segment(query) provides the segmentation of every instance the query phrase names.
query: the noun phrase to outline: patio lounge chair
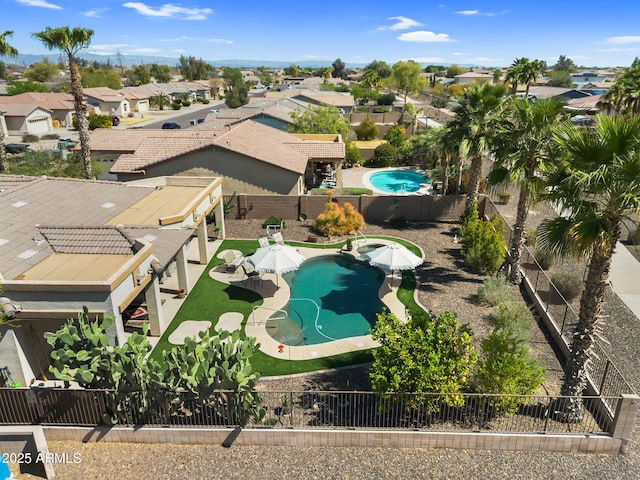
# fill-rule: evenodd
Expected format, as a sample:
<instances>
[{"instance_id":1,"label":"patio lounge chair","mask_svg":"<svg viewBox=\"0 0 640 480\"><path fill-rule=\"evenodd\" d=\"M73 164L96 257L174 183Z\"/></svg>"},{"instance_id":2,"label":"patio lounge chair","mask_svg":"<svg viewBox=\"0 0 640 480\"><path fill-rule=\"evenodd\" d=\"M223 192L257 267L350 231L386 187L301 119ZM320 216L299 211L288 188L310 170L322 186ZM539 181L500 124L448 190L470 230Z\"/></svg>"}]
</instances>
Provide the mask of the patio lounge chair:
<instances>
[{"instance_id":1,"label":"patio lounge chair","mask_svg":"<svg viewBox=\"0 0 640 480\"><path fill-rule=\"evenodd\" d=\"M238 266L242 264L245 258L240 254L238 254L231 250L226 250L228 251L223 252L222 258L225 262L225 268L227 272L235 272Z\"/></svg>"},{"instance_id":2,"label":"patio lounge chair","mask_svg":"<svg viewBox=\"0 0 640 480\"><path fill-rule=\"evenodd\" d=\"M261 237L257 240L259 241L259 245L261 248L264 247L268 247L269 245L269 241L268 237Z\"/></svg>"},{"instance_id":3,"label":"patio lounge chair","mask_svg":"<svg viewBox=\"0 0 640 480\"><path fill-rule=\"evenodd\" d=\"M283 220L278 224L270 224L266 225L266 231L267 235L271 235L273 233L271 232L276 232L284 228L284 220Z\"/></svg>"},{"instance_id":4,"label":"patio lounge chair","mask_svg":"<svg viewBox=\"0 0 640 480\"><path fill-rule=\"evenodd\" d=\"M271 233L271 237L275 242L276 244L285 245L285 243L282 235L281 232L276 232L272 234Z\"/></svg>"},{"instance_id":5,"label":"patio lounge chair","mask_svg":"<svg viewBox=\"0 0 640 480\"><path fill-rule=\"evenodd\" d=\"M259 282L262 280L260 272L254 270L250 271L247 270L246 266L242 263L241 267L244 273L243 282L246 283L249 281L255 282Z\"/></svg>"}]
</instances>

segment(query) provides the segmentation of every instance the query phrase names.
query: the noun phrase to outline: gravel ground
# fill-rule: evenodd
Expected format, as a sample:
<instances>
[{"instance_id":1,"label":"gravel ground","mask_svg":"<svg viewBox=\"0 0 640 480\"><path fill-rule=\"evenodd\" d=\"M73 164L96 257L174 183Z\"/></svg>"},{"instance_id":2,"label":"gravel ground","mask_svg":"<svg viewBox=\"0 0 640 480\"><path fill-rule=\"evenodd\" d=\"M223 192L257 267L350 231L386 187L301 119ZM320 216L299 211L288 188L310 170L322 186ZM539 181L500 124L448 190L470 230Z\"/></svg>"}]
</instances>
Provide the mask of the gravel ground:
<instances>
[{"instance_id":1,"label":"gravel ground","mask_svg":"<svg viewBox=\"0 0 640 480\"><path fill-rule=\"evenodd\" d=\"M363 448L238 446L227 449L214 444L202 446L49 442L50 451L56 453L81 453L82 463L56 466L57 478L74 480L111 478L136 479L146 476L161 479L238 479L251 478L360 479L394 478L465 479L474 478L497 479L621 479L640 478L640 437L636 428L626 454L618 456L529 452ZM489 325L490 310L477 303L475 296L482 277L462 271L459 245L453 242L456 224L416 224L402 231L375 225L366 225L364 235L396 235L415 242L424 250L426 262L416 272L420 284L419 300L426 307L437 313L447 310L455 310L462 322L469 323L478 338L485 334ZM605 315L609 315L607 335L611 345L606 349L636 391L640 391L640 346L636 337L628 334L637 331L638 320L614 294L609 293ZM336 383L336 376L342 388L346 384L355 389L368 388L365 366L339 372L297 377L294 382L300 389L329 388ZM532 349L548 370L544 389L552 394L557 392L561 375L561 367L542 330L534 328L532 332ZM227 221L227 237L232 238L256 238L264 233L259 220L240 221ZM286 240L305 240L309 228L292 220L283 233ZM291 388L292 380L288 378L283 386L279 380L264 380L260 389ZM533 226L552 212L536 206L529 222ZM564 264L557 263L555 268L584 272L584 264L576 262ZM500 209L509 221L516 205L512 202ZM514 286L514 296L520 293Z\"/></svg>"}]
</instances>

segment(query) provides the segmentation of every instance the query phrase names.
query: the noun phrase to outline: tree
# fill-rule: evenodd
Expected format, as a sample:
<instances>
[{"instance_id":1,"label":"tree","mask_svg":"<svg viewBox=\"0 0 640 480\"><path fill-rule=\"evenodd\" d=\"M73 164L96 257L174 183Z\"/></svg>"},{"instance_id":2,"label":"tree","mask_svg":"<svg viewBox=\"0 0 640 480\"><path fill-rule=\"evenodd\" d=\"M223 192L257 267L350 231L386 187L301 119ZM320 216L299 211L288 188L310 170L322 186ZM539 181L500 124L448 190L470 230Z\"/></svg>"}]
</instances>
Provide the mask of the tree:
<instances>
[{"instance_id":1,"label":"tree","mask_svg":"<svg viewBox=\"0 0 640 480\"><path fill-rule=\"evenodd\" d=\"M159 65L155 63L151 65L149 73L158 83L168 83L172 78L170 66L166 65Z\"/></svg>"},{"instance_id":2,"label":"tree","mask_svg":"<svg viewBox=\"0 0 640 480\"><path fill-rule=\"evenodd\" d=\"M404 94L404 104L406 104L407 97L409 93L418 93L424 85L424 81L421 75L422 69L418 63L412 60L396 62L393 67L393 77L395 81L398 92Z\"/></svg>"},{"instance_id":3,"label":"tree","mask_svg":"<svg viewBox=\"0 0 640 480\"><path fill-rule=\"evenodd\" d=\"M374 361L369 373L372 389L380 393L395 392L400 394L423 393L436 393L442 395L434 396L409 396L407 400L411 406L423 405L430 411L437 411L439 402L454 406L462 406L463 400L459 394L465 391L471 371L477 360L477 354L474 348L472 330L466 325L460 325L454 313L446 312L438 316L425 311L412 311L408 322L402 322L394 315L388 312L378 314L376 323L372 332L372 338L382 345L373 351Z\"/></svg>"},{"instance_id":4,"label":"tree","mask_svg":"<svg viewBox=\"0 0 640 480\"><path fill-rule=\"evenodd\" d=\"M350 166L360 165L361 161L361 153L358 147L355 142L351 141L347 141L345 144L345 163Z\"/></svg>"},{"instance_id":5,"label":"tree","mask_svg":"<svg viewBox=\"0 0 640 480\"><path fill-rule=\"evenodd\" d=\"M57 65L52 63L45 57L42 62L38 62L34 63L26 70L24 74L27 79L34 82L39 82L43 83L51 80L54 76L58 75L60 71L60 67Z\"/></svg>"},{"instance_id":6,"label":"tree","mask_svg":"<svg viewBox=\"0 0 640 480\"><path fill-rule=\"evenodd\" d=\"M349 140L351 133L351 129L349 121L345 116L341 115L337 108L333 106L309 106L311 107L303 112L296 110L290 113L293 120L293 124L289 126L289 133L304 133L327 134L327 133L340 134L344 142Z\"/></svg>"},{"instance_id":7,"label":"tree","mask_svg":"<svg viewBox=\"0 0 640 480\"><path fill-rule=\"evenodd\" d=\"M149 72L144 65L135 66L127 72L127 76L131 85L137 86L144 85L150 83L151 77Z\"/></svg>"},{"instance_id":8,"label":"tree","mask_svg":"<svg viewBox=\"0 0 640 480\"><path fill-rule=\"evenodd\" d=\"M164 110L164 107L170 106L171 102L170 97L166 94L162 92L158 92L150 98L150 105L156 107L160 110Z\"/></svg>"},{"instance_id":9,"label":"tree","mask_svg":"<svg viewBox=\"0 0 640 480\"><path fill-rule=\"evenodd\" d=\"M41 83L28 81L21 81L12 83L7 87L7 95L10 96L18 95L23 93L32 92L49 92L47 86Z\"/></svg>"},{"instance_id":10,"label":"tree","mask_svg":"<svg viewBox=\"0 0 640 480\"><path fill-rule=\"evenodd\" d=\"M324 68L319 69L319 74L322 79L323 77L323 83L327 83L330 78L332 78L332 69L329 67L322 67Z\"/></svg>"},{"instance_id":11,"label":"tree","mask_svg":"<svg viewBox=\"0 0 640 480\"><path fill-rule=\"evenodd\" d=\"M512 96L505 113L505 119L497 125L492 142L496 160L495 166L489 177L489 184L506 183L517 183L519 187L518 207L509 249L509 280L515 284L521 283L520 260L524 243L524 232L530 206L544 191L544 176L555 167L555 143L551 134L552 129L560 121L563 110L563 104L555 99L545 99L532 103L525 99L516 99Z\"/></svg>"},{"instance_id":12,"label":"tree","mask_svg":"<svg viewBox=\"0 0 640 480\"><path fill-rule=\"evenodd\" d=\"M325 210L313 221L312 228L317 232L326 236L330 239L334 236L354 234L363 228L364 224L364 218L351 204L346 201L342 207L333 199L332 193L328 194Z\"/></svg>"},{"instance_id":13,"label":"tree","mask_svg":"<svg viewBox=\"0 0 640 480\"><path fill-rule=\"evenodd\" d=\"M17 56L18 52L15 48L7 43L6 37L13 35L13 31L4 31L0 36L0 56L8 56L13 57ZM7 156L5 148L5 141L4 130L0 126L0 173L6 171L7 165Z\"/></svg>"},{"instance_id":14,"label":"tree","mask_svg":"<svg viewBox=\"0 0 640 480\"><path fill-rule=\"evenodd\" d=\"M477 202L473 202L470 206L466 208L461 221L460 232L463 246L461 250L465 265L476 271L484 273L495 273L504 262L505 256L504 222L494 213L488 221L479 218Z\"/></svg>"},{"instance_id":15,"label":"tree","mask_svg":"<svg viewBox=\"0 0 640 480\"><path fill-rule=\"evenodd\" d=\"M370 140L375 139L379 132L379 127L368 117L363 120L359 126L355 127L355 132L358 140Z\"/></svg>"},{"instance_id":16,"label":"tree","mask_svg":"<svg viewBox=\"0 0 640 480\"><path fill-rule=\"evenodd\" d=\"M616 81L602 98L598 105L603 108L608 112L637 114L640 113L640 59L636 58L630 67L617 75Z\"/></svg>"},{"instance_id":17,"label":"tree","mask_svg":"<svg viewBox=\"0 0 640 480\"><path fill-rule=\"evenodd\" d=\"M406 147L408 142L406 133L405 128L399 125L394 125L385 133L384 138L386 140L398 150L400 150Z\"/></svg>"},{"instance_id":18,"label":"tree","mask_svg":"<svg viewBox=\"0 0 640 480\"><path fill-rule=\"evenodd\" d=\"M389 143L385 142L377 146L374 151L374 157L372 161L376 166L381 167L389 167L393 165L395 161L396 155L396 150L394 146Z\"/></svg>"},{"instance_id":19,"label":"tree","mask_svg":"<svg viewBox=\"0 0 640 480\"><path fill-rule=\"evenodd\" d=\"M212 67L202 59L197 59L193 56L188 57L181 55L179 59L178 69L185 80L189 81L200 80L206 80L208 77Z\"/></svg>"},{"instance_id":20,"label":"tree","mask_svg":"<svg viewBox=\"0 0 640 480\"><path fill-rule=\"evenodd\" d=\"M363 74L360 82L367 92L367 96L371 96L371 90L373 89L378 90L382 85L382 78L373 70L366 70Z\"/></svg>"},{"instance_id":21,"label":"tree","mask_svg":"<svg viewBox=\"0 0 640 480\"><path fill-rule=\"evenodd\" d=\"M96 68L95 66L85 67L81 68L82 81L83 87L87 88L94 87L108 87L116 90L122 88L121 78L115 70L109 69Z\"/></svg>"},{"instance_id":22,"label":"tree","mask_svg":"<svg viewBox=\"0 0 640 480\"><path fill-rule=\"evenodd\" d=\"M347 79L346 67L344 62L339 58L337 58L332 64L333 69L332 73L334 78L339 78L345 80Z\"/></svg>"},{"instance_id":23,"label":"tree","mask_svg":"<svg viewBox=\"0 0 640 480\"><path fill-rule=\"evenodd\" d=\"M574 72L577 68L576 64L569 58L563 55L560 55L558 60L552 68L554 70L559 71Z\"/></svg>"},{"instance_id":24,"label":"tree","mask_svg":"<svg viewBox=\"0 0 640 480\"><path fill-rule=\"evenodd\" d=\"M294 64L290 64L289 66L284 68L284 74L291 77L299 77L301 73L301 68Z\"/></svg>"},{"instance_id":25,"label":"tree","mask_svg":"<svg viewBox=\"0 0 640 480\"><path fill-rule=\"evenodd\" d=\"M240 70L236 68L225 68L223 72L223 77L225 81L225 104L230 108L237 108L250 102L248 97L249 87L247 83L244 79Z\"/></svg>"},{"instance_id":26,"label":"tree","mask_svg":"<svg viewBox=\"0 0 640 480\"><path fill-rule=\"evenodd\" d=\"M391 67L387 63L383 61L374 60L370 63L364 67L364 72L371 71L375 72L381 79L385 79L391 77L393 72Z\"/></svg>"},{"instance_id":27,"label":"tree","mask_svg":"<svg viewBox=\"0 0 640 480\"><path fill-rule=\"evenodd\" d=\"M478 198L482 168L482 158L489 147L491 136L505 99L506 87L501 84L495 85L488 83L475 83L465 91L464 97L459 99L459 103L453 110L456 115L447 127L451 140L460 143L464 153L471 157L471 168L469 180L467 186L467 196L466 203L467 207L476 202Z\"/></svg>"},{"instance_id":28,"label":"tree","mask_svg":"<svg viewBox=\"0 0 640 480\"><path fill-rule=\"evenodd\" d=\"M77 120L81 148L80 155L86 180L93 178L91 162L91 156L90 139L87 115L87 106L84 101L81 75L76 60L76 54L81 50L89 47L94 31L89 29L77 28L71 29L67 26L56 28L47 27L44 31L33 33L33 36L41 41L48 50L61 50L67 57L71 81L71 92L74 98L74 107Z\"/></svg>"},{"instance_id":29,"label":"tree","mask_svg":"<svg viewBox=\"0 0 640 480\"><path fill-rule=\"evenodd\" d=\"M513 96L516 94L518 85L522 82L524 71L529 61L528 58L523 57L519 58L516 58L510 67L507 74L506 79L511 84L510 92Z\"/></svg>"},{"instance_id":30,"label":"tree","mask_svg":"<svg viewBox=\"0 0 640 480\"><path fill-rule=\"evenodd\" d=\"M453 78L456 76L469 71L469 69L460 66L456 64L451 64L453 65L448 66L446 70L446 77L449 78Z\"/></svg>"},{"instance_id":31,"label":"tree","mask_svg":"<svg viewBox=\"0 0 640 480\"><path fill-rule=\"evenodd\" d=\"M549 78L548 85L554 87L573 88L574 82L572 78L568 72L564 71L549 71Z\"/></svg>"},{"instance_id":32,"label":"tree","mask_svg":"<svg viewBox=\"0 0 640 480\"><path fill-rule=\"evenodd\" d=\"M556 129L554 137L566 154L566 160L549 179L549 184L554 187L548 194L548 199L562 204L564 216L544 221L539 228L538 235L541 246L559 255L576 254L588 256L589 260L580 305L578 320L573 330L570 353L565 370L565 376L561 391L562 395L579 397L587 385L587 376L595 338L602 333L601 319L612 256L617 242L620 238L623 216L631 212L640 213L640 116L598 116L595 129L577 129L567 122ZM567 421L580 421L582 417L581 401L574 400L564 405L563 412Z\"/></svg>"}]
</instances>

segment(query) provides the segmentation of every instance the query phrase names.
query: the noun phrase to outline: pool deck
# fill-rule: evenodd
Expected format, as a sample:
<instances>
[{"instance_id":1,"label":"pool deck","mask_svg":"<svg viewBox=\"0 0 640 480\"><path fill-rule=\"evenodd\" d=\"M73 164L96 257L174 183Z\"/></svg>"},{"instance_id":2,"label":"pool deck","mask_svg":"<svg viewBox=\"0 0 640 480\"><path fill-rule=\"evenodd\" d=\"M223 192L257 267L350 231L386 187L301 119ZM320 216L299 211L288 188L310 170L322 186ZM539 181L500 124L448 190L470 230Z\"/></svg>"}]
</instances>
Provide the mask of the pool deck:
<instances>
[{"instance_id":1,"label":"pool deck","mask_svg":"<svg viewBox=\"0 0 640 480\"><path fill-rule=\"evenodd\" d=\"M280 343L271 337L266 329L266 322L277 310L281 309L288 303L290 296L290 290L288 285L281 277L274 274L263 274L261 280L257 281L244 278L241 268L232 273L226 273L223 265L214 268L209 271L211 278L221 282L253 290L263 297L263 304L254 310L253 314L247 320L245 328L246 335L256 337L260 345L260 350L273 357L280 357L292 360L303 360L336 355L342 353L378 347L380 345L368 335L347 338L319 344L302 346L285 346L282 352L278 347ZM385 278L379 292L381 299L388 309L400 319L405 319L405 306L397 299L397 291L400 284L399 275L393 276L390 272L385 274ZM364 245L393 243L389 240L376 238L354 243L354 249L351 253L344 250L297 247L300 253L308 259L325 255L350 255L356 258L360 256L357 250Z\"/></svg>"},{"instance_id":2,"label":"pool deck","mask_svg":"<svg viewBox=\"0 0 640 480\"><path fill-rule=\"evenodd\" d=\"M428 195L432 193L430 186L421 188L421 189L415 192L402 193L391 193L380 190L374 187L368 178L373 174L391 170L404 170L417 171L415 167L401 167L378 168L364 167L356 167L344 169L342 173L342 187L363 188L371 189L374 195Z\"/></svg>"}]
</instances>

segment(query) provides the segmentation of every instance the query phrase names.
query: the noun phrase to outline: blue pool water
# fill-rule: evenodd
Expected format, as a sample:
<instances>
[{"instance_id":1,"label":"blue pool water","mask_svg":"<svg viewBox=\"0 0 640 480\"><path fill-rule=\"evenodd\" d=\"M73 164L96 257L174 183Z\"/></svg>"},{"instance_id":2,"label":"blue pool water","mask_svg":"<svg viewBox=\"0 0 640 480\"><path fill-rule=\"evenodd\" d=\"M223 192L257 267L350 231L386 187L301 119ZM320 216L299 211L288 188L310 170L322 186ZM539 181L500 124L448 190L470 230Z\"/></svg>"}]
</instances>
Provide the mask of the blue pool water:
<instances>
[{"instance_id":1,"label":"blue pool water","mask_svg":"<svg viewBox=\"0 0 640 480\"><path fill-rule=\"evenodd\" d=\"M291 300L283 309L288 313L288 317L277 319L283 315L275 313L267 323L267 330L274 339L285 345L312 345L355 336L366 335L375 323L375 316L382 311L383 304L380 299L378 292L385 275L378 269L342 256L329 255L310 259L303 263L298 270L282 275L291 288ZM319 314L315 303L320 307Z\"/></svg>"},{"instance_id":2,"label":"blue pool water","mask_svg":"<svg viewBox=\"0 0 640 480\"><path fill-rule=\"evenodd\" d=\"M407 193L419 191L421 183L428 183L429 180L424 178L422 174L413 171L403 170L385 170L385 171L374 173L369 178L370 183L377 189L387 193Z\"/></svg>"}]
</instances>

